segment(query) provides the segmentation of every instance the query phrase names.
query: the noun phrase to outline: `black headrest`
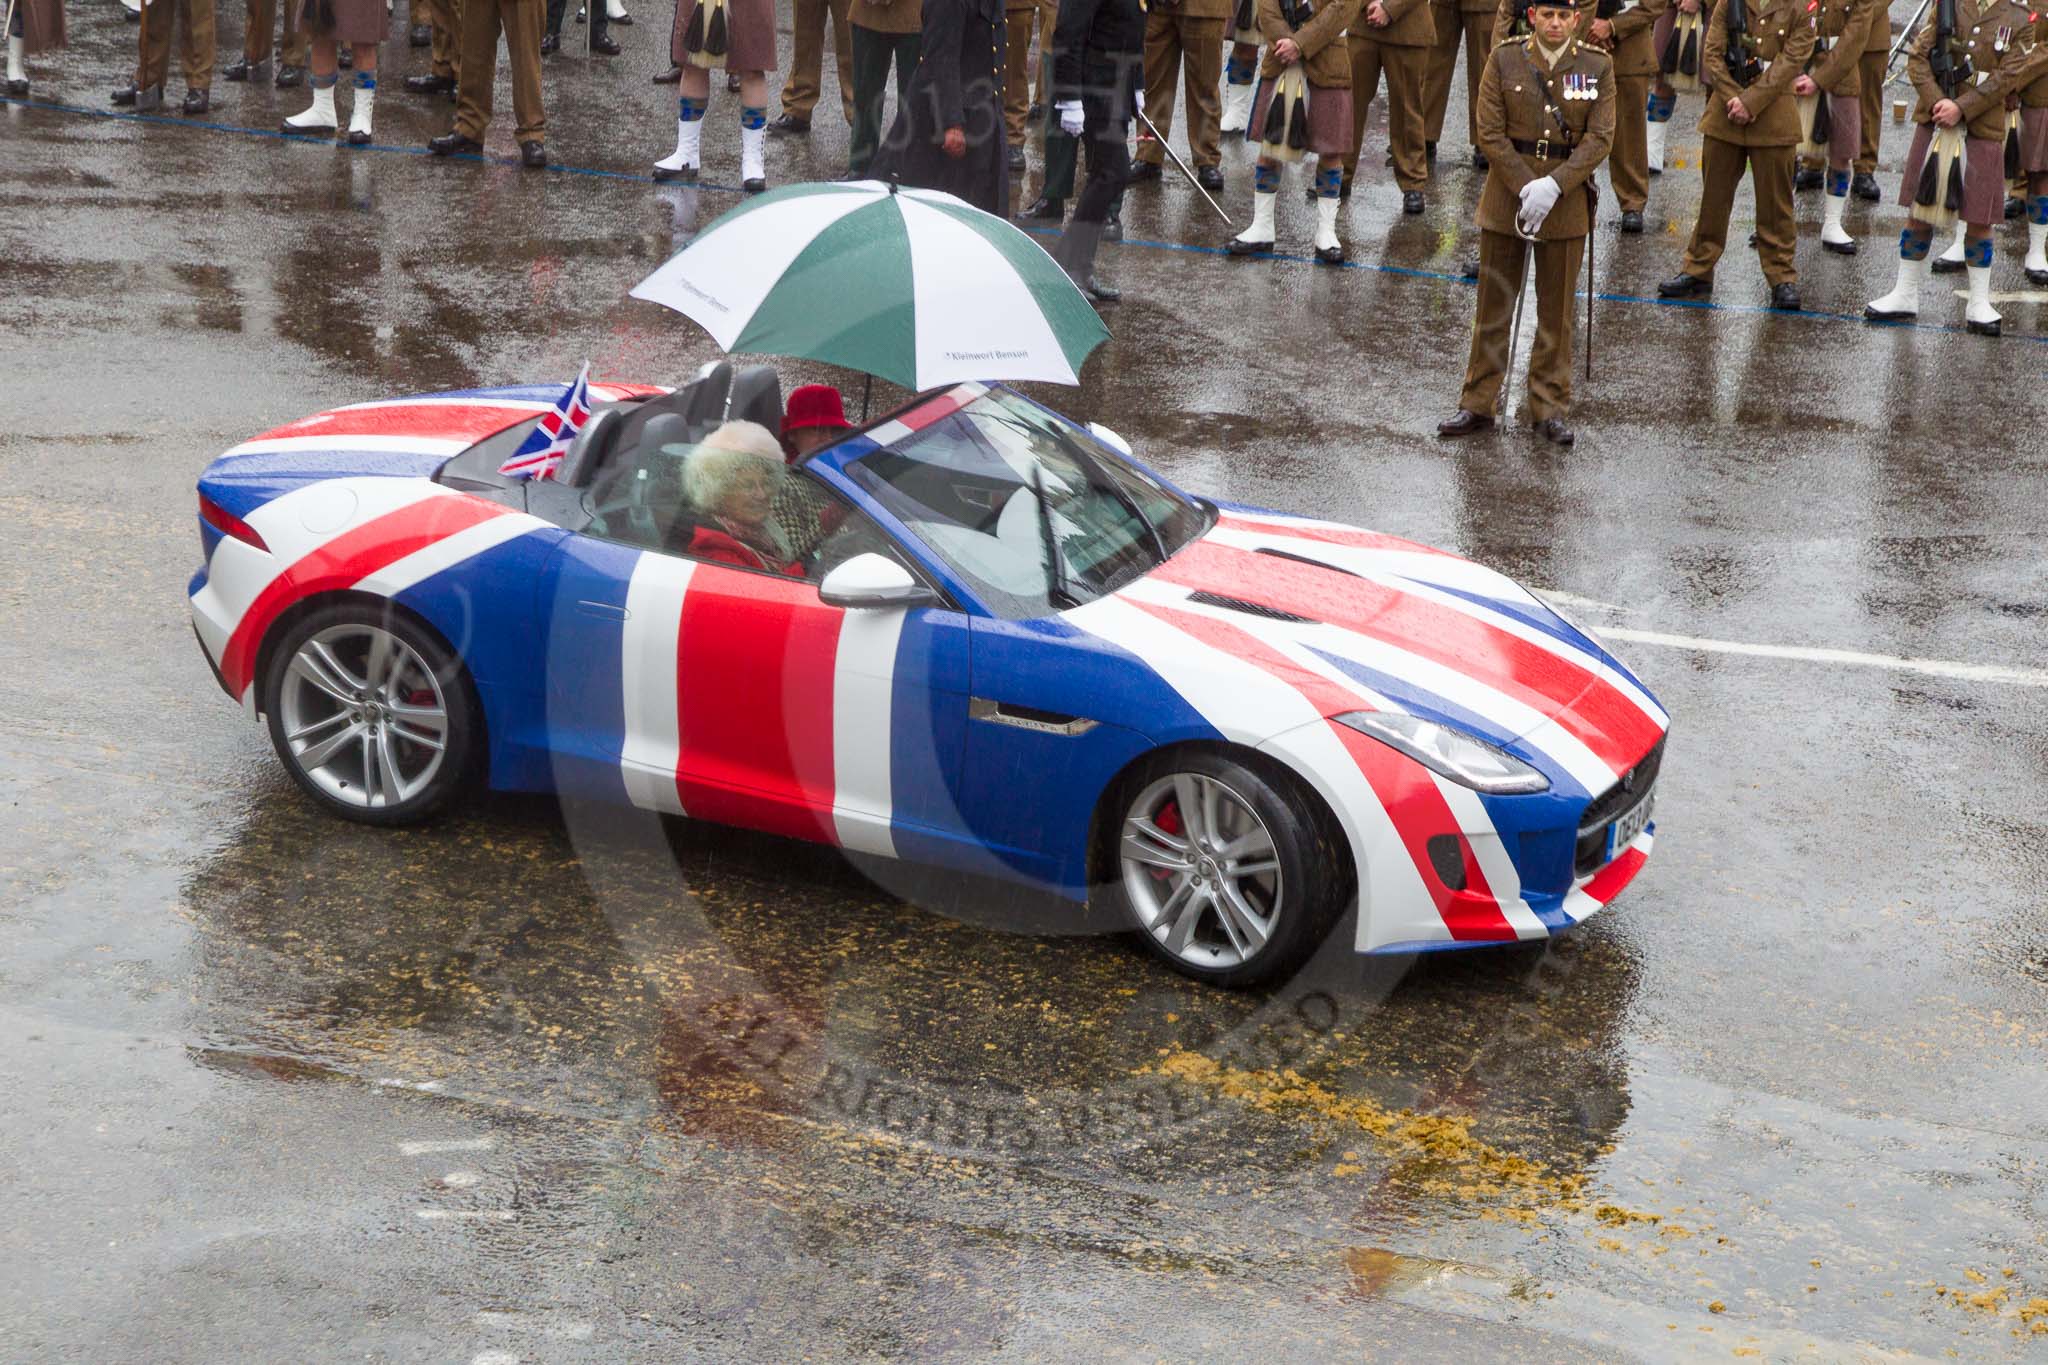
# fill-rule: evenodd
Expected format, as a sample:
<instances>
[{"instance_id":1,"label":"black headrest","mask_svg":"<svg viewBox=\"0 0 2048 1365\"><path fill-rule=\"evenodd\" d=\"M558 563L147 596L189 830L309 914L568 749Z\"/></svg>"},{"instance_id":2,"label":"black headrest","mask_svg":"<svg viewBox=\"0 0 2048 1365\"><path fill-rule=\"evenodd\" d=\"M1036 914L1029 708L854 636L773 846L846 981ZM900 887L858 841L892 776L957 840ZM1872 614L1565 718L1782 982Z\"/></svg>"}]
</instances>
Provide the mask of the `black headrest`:
<instances>
[{"instance_id":1,"label":"black headrest","mask_svg":"<svg viewBox=\"0 0 2048 1365\"><path fill-rule=\"evenodd\" d=\"M743 420L757 423L776 436L780 434L783 411L779 380L776 370L771 365L753 365L740 370L733 380L726 415L727 420Z\"/></svg>"},{"instance_id":2,"label":"black headrest","mask_svg":"<svg viewBox=\"0 0 2048 1365\"><path fill-rule=\"evenodd\" d=\"M625 415L617 408L605 408L595 412L574 438L557 475L558 481L567 486L578 487L586 485L602 463L621 431Z\"/></svg>"},{"instance_id":3,"label":"black headrest","mask_svg":"<svg viewBox=\"0 0 2048 1365\"><path fill-rule=\"evenodd\" d=\"M733 367L729 361L719 361L703 369L676 397L681 400L678 408L689 427L709 429L724 418L727 408L727 400L733 384Z\"/></svg>"}]
</instances>

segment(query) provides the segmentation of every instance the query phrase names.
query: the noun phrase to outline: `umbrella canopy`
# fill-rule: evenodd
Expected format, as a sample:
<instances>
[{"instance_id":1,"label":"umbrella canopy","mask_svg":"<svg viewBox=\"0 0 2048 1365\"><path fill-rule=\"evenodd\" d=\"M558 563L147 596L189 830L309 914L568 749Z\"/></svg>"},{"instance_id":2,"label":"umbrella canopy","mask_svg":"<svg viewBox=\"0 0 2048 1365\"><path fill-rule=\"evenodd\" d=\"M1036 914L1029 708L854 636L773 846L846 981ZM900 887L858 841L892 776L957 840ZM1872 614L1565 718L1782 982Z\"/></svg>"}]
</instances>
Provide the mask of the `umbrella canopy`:
<instances>
[{"instance_id":1,"label":"umbrella canopy","mask_svg":"<svg viewBox=\"0 0 2048 1365\"><path fill-rule=\"evenodd\" d=\"M947 194L864 181L793 185L772 191L729 210L631 291L632 296L668 306L702 325L726 351L811 358L868 373L915 391L971 380L1037 380L1075 385L1086 355L1110 335L1091 305L1043 248L1013 225Z\"/></svg>"}]
</instances>

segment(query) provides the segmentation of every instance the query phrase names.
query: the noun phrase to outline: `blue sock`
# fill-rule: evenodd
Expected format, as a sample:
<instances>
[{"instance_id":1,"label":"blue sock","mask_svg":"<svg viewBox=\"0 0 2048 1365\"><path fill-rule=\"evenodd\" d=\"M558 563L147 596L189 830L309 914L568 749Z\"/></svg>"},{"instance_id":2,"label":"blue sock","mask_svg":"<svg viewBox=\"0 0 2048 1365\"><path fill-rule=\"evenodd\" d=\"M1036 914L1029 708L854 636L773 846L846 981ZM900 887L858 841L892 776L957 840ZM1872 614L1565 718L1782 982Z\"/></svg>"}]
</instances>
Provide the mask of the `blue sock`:
<instances>
[{"instance_id":1,"label":"blue sock","mask_svg":"<svg viewBox=\"0 0 2048 1365\"><path fill-rule=\"evenodd\" d=\"M1278 193L1280 174L1277 167L1255 166L1254 187L1256 193Z\"/></svg>"},{"instance_id":2,"label":"blue sock","mask_svg":"<svg viewBox=\"0 0 2048 1365\"><path fill-rule=\"evenodd\" d=\"M1670 120L1675 109L1676 96L1662 97L1653 91L1648 97L1647 108L1647 122L1662 122Z\"/></svg>"},{"instance_id":3,"label":"blue sock","mask_svg":"<svg viewBox=\"0 0 2048 1365\"><path fill-rule=\"evenodd\" d=\"M1924 260L1930 252L1933 234L1931 228L1924 233L1919 233L1909 226L1901 231L1899 250L1900 259L1907 261L1917 261Z\"/></svg>"},{"instance_id":4,"label":"blue sock","mask_svg":"<svg viewBox=\"0 0 2048 1365\"><path fill-rule=\"evenodd\" d=\"M358 70L355 74L354 79L355 87L360 90L375 90L377 85L376 76L372 73Z\"/></svg>"},{"instance_id":5,"label":"blue sock","mask_svg":"<svg viewBox=\"0 0 2048 1365\"><path fill-rule=\"evenodd\" d=\"M309 76L309 86L314 89L325 89L334 87L339 81L339 72L325 76L313 75Z\"/></svg>"},{"instance_id":6,"label":"blue sock","mask_svg":"<svg viewBox=\"0 0 2048 1365\"><path fill-rule=\"evenodd\" d=\"M1847 170L1838 171L1829 169L1825 194L1834 197L1845 197L1849 194L1850 174Z\"/></svg>"},{"instance_id":7,"label":"blue sock","mask_svg":"<svg viewBox=\"0 0 2048 1365\"><path fill-rule=\"evenodd\" d=\"M2028 221L2033 224L2048 224L2048 195L2040 195L2032 198L2029 203L2028 210Z\"/></svg>"},{"instance_id":8,"label":"blue sock","mask_svg":"<svg viewBox=\"0 0 2048 1365\"><path fill-rule=\"evenodd\" d=\"M740 114L740 123L743 129L751 130L764 128L766 124L765 108L759 107L742 107Z\"/></svg>"},{"instance_id":9,"label":"blue sock","mask_svg":"<svg viewBox=\"0 0 2048 1365\"><path fill-rule=\"evenodd\" d=\"M699 121L705 116L708 100L683 97L679 99L679 119L684 122Z\"/></svg>"},{"instance_id":10,"label":"blue sock","mask_svg":"<svg viewBox=\"0 0 2048 1365\"><path fill-rule=\"evenodd\" d=\"M1319 170L1316 176L1316 186L1319 197L1333 199L1341 197L1341 169L1333 167Z\"/></svg>"},{"instance_id":11,"label":"blue sock","mask_svg":"<svg viewBox=\"0 0 2048 1365\"><path fill-rule=\"evenodd\" d=\"M1993 264L1994 250L1993 240L1988 236L1981 239L1966 242L1964 250L1965 262L1967 266L1977 268L1988 268Z\"/></svg>"}]
</instances>

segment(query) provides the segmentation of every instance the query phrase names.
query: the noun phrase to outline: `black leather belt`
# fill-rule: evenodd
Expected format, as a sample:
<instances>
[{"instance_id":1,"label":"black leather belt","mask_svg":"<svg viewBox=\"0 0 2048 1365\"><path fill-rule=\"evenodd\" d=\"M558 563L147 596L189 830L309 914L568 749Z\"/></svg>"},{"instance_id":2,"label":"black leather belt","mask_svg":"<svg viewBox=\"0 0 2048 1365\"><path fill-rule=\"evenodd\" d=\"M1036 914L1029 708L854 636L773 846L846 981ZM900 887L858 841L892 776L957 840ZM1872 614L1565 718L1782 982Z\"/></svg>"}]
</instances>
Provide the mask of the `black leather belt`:
<instances>
[{"instance_id":1,"label":"black leather belt","mask_svg":"<svg viewBox=\"0 0 2048 1365\"><path fill-rule=\"evenodd\" d=\"M1546 138L1533 141L1510 139L1511 144L1515 150L1526 156L1531 156L1541 159L1564 159L1570 156L1571 148L1561 142L1553 143Z\"/></svg>"}]
</instances>

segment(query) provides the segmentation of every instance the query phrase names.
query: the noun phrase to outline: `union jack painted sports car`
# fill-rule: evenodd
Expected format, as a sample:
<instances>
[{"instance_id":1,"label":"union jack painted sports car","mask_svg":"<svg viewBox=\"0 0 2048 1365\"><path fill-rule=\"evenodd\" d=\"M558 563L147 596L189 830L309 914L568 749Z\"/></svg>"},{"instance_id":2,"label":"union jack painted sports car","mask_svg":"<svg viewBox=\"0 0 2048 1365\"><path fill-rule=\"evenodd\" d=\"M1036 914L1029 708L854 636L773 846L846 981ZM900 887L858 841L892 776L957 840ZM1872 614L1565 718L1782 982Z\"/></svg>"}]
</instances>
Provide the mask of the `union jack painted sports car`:
<instances>
[{"instance_id":1,"label":"union jack painted sports car","mask_svg":"<svg viewBox=\"0 0 2048 1365\"><path fill-rule=\"evenodd\" d=\"M775 371L717 364L678 390L592 385L594 411L553 479L521 482L498 471L562 391L556 386L463 391L341 408L280 427L215 459L198 484L204 565L189 586L197 637L226 691L261 719L296 783L338 815L388 825L425 818L476 778L493 788L591 797L1026 882L1075 900L1109 899L1145 943L1183 973L1229 985L1261 980L1299 961L1355 902L1357 950L1403 952L1545 938L1600 910L1643 866L1668 717L1646 689L1595 640L1503 576L1448 553L1328 522L1188 496L1142 466L1107 428L1079 426L1003 386L970 384L929 395L772 475L773 521L787 560L761 570L691 553L717 515L687 471L714 427L741 418L775 429L782 403Z\"/></svg>"}]
</instances>

